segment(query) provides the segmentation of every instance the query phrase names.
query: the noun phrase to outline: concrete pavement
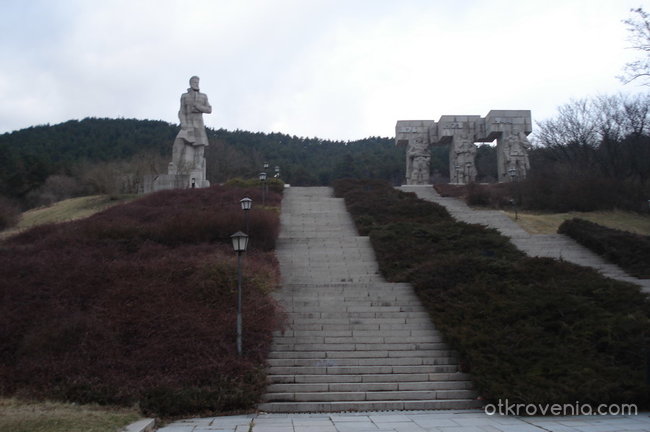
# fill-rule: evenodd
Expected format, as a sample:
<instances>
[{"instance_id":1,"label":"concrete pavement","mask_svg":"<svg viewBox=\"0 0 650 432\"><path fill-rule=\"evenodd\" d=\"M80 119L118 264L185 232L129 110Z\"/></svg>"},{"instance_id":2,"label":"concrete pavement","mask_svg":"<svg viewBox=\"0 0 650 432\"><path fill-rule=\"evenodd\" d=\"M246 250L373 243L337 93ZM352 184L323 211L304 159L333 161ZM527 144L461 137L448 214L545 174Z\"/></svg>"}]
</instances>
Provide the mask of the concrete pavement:
<instances>
[{"instance_id":1,"label":"concrete pavement","mask_svg":"<svg viewBox=\"0 0 650 432\"><path fill-rule=\"evenodd\" d=\"M329 414L253 414L249 415L216 417L178 421L160 429L159 432L331 432L615 432L650 431L650 413L640 413L636 415L612 416L517 417L517 416L488 415L478 410L462 410L460 411L436 411L380 412Z\"/></svg>"}]
</instances>

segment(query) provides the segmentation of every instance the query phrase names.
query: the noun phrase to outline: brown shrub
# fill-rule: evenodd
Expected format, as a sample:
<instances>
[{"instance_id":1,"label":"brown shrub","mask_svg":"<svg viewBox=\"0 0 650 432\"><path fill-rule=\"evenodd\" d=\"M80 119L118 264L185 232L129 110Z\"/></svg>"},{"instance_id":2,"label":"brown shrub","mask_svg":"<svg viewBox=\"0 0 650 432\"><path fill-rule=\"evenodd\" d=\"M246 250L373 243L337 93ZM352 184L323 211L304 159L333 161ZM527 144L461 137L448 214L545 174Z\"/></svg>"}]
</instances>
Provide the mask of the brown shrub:
<instances>
[{"instance_id":1,"label":"brown shrub","mask_svg":"<svg viewBox=\"0 0 650 432\"><path fill-rule=\"evenodd\" d=\"M8 199L0 196L0 230L5 230L3 229L9 228L17 224L20 218L20 211L17 205L16 205Z\"/></svg>"},{"instance_id":2,"label":"brown shrub","mask_svg":"<svg viewBox=\"0 0 650 432\"><path fill-rule=\"evenodd\" d=\"M232 409L247 409L255 405L265 385L263 367L272 340L272 331L282 324L278 306L269 294L278 284L277 262L270 251L279 227L275 210L260 211L251 221L251 233L264 232L264 238L251 237L252 247L243 258L244 357L237 357L235 341L236 285L236 260L228 236L240 228L242 215L235 212L242 191L223 187L209 190L174 191L151 195L96 215L86 220L36 228L11 239L0 250L0 377L0 393L100 403L131 404L139 401L145 410L156 415L202 414ZM197 403L195 395L209 395Z\"/></svg>"}]
</instances>

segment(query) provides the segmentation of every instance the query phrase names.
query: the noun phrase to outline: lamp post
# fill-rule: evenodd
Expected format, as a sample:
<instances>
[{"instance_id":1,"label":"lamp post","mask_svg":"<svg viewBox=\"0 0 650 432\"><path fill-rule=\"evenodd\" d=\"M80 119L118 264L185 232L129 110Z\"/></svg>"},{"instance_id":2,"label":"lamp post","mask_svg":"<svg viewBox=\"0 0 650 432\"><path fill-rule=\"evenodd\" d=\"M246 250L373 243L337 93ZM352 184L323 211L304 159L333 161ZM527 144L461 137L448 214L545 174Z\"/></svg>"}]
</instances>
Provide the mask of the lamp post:
<instances>
[{"instance_id":1,"label":"lamp post","mask_svg":"<svg viewBox=\"0 0 650 432\"><path fill-rule=\"evenodd\" d=\"M259 175L259 179L262 183L262 192L263 202L263 206L265 205L266 191L266 182L267 176L266 172L261 172Z\"/></svg>"},{"instance_id":2,"label":"lamp post","mask_svg":"<svg viewBox=\"0 0 650 432\"><path fill-rule=\"evenodd\" d=\"M517 171L515 168L511 168L507 170L511 178L511 182L516 182L516 179ZM513 205L515 213L515 220L519 219L518 218L517 206L515 197L511 201Z\"/></svg>"},{"instance_id":3,"label":"lamp post","mask_svg":"<svg viewBox=\"0 0 650 432\"><path fill-rule=\"evenodd\" d=\"M470 177L471 171L470 171L472 166L471 162L467 162L465 165L466 169L466 175L465 184L468 184L470 181Z\"/></svg>"},{"instance_id":4,"label":"lamp post","mask_svg":"<svg viewBox=\"0 0 650 432\"><path fill-rule=\"evenodd\" d=\"M246 232L249 232L249 217L248 215L250 210L252 206L252 199L246 197L242 199L241 198L240 203L241 207L245 214L245 228Z\"/></svg>"},{"instance_id":5,"label":"lamp post","mask_svg":"<svg viewBox=\"0 0 650 432\"><path fill-rule=\"evenodd\" d=\"M461 168L459 164L455 165L456 173L456 183L459 184L460 182L460 170Z\"/></svg>"},{"instance_id":6,"label":"lamp post","mask_svg":"<svg viewBox=\"0 0 650 432\"><path fill-rule=\"evenodd\" d=\"M231 236L234 251L236 252L238 257L237 268L238 291L237 310L237 338L236 342L238 355L242 356L242 285L241 262L241 254L246 251L248 243L248 235L240 231L239 231Z\"/></svg>"}]
</instances>

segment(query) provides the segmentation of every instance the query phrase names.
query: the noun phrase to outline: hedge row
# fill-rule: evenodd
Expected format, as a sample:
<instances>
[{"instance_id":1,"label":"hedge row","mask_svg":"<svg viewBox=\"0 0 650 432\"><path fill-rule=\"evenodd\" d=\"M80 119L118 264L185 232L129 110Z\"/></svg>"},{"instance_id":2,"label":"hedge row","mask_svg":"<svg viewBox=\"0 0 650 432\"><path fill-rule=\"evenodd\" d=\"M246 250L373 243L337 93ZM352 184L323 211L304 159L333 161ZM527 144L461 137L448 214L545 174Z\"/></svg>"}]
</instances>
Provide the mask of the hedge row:
<instances>
[{"instance_id":1,"label":"hedge row","mask_svg":"<svg viewBox=\"0 0 650 432\"><path fill-rule=\"evenodd\" d=\"M512 403L636 403L643 407L650 407L650 389L647 367L650 331L650 303L636 286L604 278L591 269L551 259L526 257L494 229L452 221L443 208L375 181L341 180L334 184L337 196L343 197L361 233L369 233L383 275L390 281L410 282L448 343L460 353L464 369L472 373L475 386L488 403L507 399Z\"/></svg>"},{"instance_id":2,"label":"hedge row","mask_svg":"<svg viewBox=\"0 0 650 432\"><path fill-rule=\"evenodd\" d=\"M160 192L110 209L84 220L35 228L0 244L0 395L55 399L76 402L127 405L138 404L145 413L159 416L198 415L253 408L265 387L264 368L274 329L281 325L281 314L270 293L278 283L278 266L272 250L279 227L277 211L252 208L250 217L251 244L244 261L244 357L236 354L236 259L228 236L243 228L244 221L238 200L247 195L261 203L258 191L224 187L206 189ZM280 195L272 193L267 202L279 206Z\"/></svg>"},{"instance_id":3,"label":"hedge row","mask_svg":"<svg viewBox=\"0 0 650 432\"><path fill-rule=\"evenodd\" d=\"M605 227L589 221L577 218L573 218L562 223L558 229L559 233L567 235L586 247L621 267L632 275L641 278L650 278L650 237Z\"/></svg>"}]
</instances>

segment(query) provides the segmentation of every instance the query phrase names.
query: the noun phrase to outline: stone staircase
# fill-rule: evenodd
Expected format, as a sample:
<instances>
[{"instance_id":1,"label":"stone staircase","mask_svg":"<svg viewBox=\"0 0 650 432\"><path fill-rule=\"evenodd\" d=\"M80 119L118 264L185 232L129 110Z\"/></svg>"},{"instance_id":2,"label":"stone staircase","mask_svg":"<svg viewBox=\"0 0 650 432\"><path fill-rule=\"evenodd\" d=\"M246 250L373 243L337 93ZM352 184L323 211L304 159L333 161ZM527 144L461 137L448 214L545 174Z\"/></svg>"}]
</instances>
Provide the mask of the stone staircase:
<instances>
[{"instance_id":1,"label":"stone staircase","mask_svg":"<svg viewBox=\"0 0 650 432\"><path fill-rule=\"evenodd\" d=\"M328 188L287 188L285 192L281 217L281 231L277 251L283 277L283 287L276 296L289 315L289 328L283 333L276 333L269 361L269 384L263 401L257 409L267 412L314 412L461 409L480 407L468 375L459 371L456 355L446 347L410 286L406 284L385 282L380 275L368 238L358 236L342 200L331 197L332 191Z\"/></svg>"}]
</instances>

